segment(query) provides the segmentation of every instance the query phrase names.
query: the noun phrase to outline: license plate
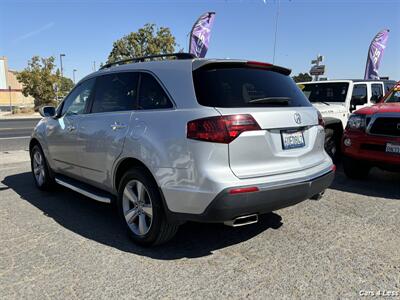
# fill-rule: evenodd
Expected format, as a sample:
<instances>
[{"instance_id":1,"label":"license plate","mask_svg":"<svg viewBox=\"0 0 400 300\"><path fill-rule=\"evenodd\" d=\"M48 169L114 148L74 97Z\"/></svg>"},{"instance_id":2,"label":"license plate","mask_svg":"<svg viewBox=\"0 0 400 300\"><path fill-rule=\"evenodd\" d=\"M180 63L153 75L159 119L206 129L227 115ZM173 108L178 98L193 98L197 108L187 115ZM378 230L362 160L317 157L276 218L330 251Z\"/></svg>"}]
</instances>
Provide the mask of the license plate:
<instances>
[{"instance_id":1,"label":"license plate","mask_svg":"<svg viewBox=\"0 0 400 300\"><path fill-rule=\"evenodd\" d=\"M400 154L400 144L387 143L386 146L386 151L387 153L391 153Z\"/></svg>"},{"instance_id":2,"label":"license plate","mask_svg":"<svg viewBox=\"0 0 400 300\"><path fill-rule=\"evenodd\" d=\"M290 132L286 132L282 131L281 133L282 141L282 146L284 150L298 148L304 147L305 143L303 133L302 131Z\"/></svg>"}]
</instances>

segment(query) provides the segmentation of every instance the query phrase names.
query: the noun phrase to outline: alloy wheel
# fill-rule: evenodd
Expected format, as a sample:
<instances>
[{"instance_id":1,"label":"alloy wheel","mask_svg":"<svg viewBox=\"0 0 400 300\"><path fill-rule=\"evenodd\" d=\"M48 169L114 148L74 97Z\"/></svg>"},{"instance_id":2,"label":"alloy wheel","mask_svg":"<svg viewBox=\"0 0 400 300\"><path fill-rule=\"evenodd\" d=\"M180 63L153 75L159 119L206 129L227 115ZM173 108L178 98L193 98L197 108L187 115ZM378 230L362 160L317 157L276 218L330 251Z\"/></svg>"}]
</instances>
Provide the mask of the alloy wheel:
<instances>
[{"instance_id":1,"label":"alloy wheel","mask_svg":"<svg viewBox=\"0 0 400 300\"><path fill-rule=\"evenodd\" d=\"M141 236L146 235L149 231L151 227L153 219L153 210L151 198L148 191L142 182L138 180L130 180L126 185L124 189L123 194L122 204L124 217L127 224L132 232L137 235Z\"/></svg>"},{"instance_id":2,"label":"alloy wheel","mask_svg":"<svg viewBox=\"0 0 400 300\"><path fill-rule=\"evenodd\" d=\"M33 155L33 172L36 180L39 186L41 186L44 184L45 180L45 166L44 159L40 151L35 151Z\"/></svg>"}]
</instances>

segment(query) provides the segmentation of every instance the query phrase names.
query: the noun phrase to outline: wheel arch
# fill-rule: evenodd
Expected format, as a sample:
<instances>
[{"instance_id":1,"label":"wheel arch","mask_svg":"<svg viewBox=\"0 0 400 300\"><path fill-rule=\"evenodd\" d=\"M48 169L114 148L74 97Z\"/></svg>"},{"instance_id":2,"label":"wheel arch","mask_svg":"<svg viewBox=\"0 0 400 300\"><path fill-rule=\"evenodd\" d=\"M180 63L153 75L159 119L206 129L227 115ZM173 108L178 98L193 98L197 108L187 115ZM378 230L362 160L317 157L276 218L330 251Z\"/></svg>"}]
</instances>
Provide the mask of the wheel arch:
<instances>
[{"instance_id":1,"label":"wheel arch","mask_svg":"<svg viewBox=\"0 0 400 300\"><path fill-rule=\"evenodd\" d=\"M117 163L113 173L114 174L113 181L113 187L115 191L118 191L119 185L122 178L126 171L127 171L132 168L139 167L145 169L148 174L154 181L157 185L158 185L154 175L152 173L150 169L141 161L135 158L131 157L127 157L122 159Z\"/></svg>"},{"instance_id":2,"label":"wheel arch","mask_svg":"<svg viewBox=\"0 0 400 300\"><path fill-rule=\"evenodd\" d=\"M32 150L35 145L38 145L42 150L43 152L43 149L38 139L33 137L33 139L32 137L29 143L29 152L33 151Z\"/></svg>"},{"instance_id":3,"label":"wheel arch","mask_svg":"<svg viewBox=\"0 0 400 300\"><path fill-rule=\"evenodd\" d=\"M339 138L341 138L344 131L344 127L340 119L329 117L328 118L324 118L325 125L325 129L333 129L335 133L340 133L337 135L335 135Z\"/></svg>"},{"instance_id":4,"label":"wheel arch","mask_svg":"<svg viewBox=\"0 0 400 300\"><path fill-rule=\"evenodd\" d=\"M113 187L116 192L118 192L119 186L122 178L126 171L132 168L139 167L145 170L146 172L154 182L158 188L160 194L164 212L166 217L168 221L178 224L184 223L182 221L173 219L169 210L168 205L166 201L163 193L155 177L151 171L143 162L135 158L131 157L127 157L122 159L117 163L113 173L114 174L113 183Z\"/></svg>"}]
</instances>

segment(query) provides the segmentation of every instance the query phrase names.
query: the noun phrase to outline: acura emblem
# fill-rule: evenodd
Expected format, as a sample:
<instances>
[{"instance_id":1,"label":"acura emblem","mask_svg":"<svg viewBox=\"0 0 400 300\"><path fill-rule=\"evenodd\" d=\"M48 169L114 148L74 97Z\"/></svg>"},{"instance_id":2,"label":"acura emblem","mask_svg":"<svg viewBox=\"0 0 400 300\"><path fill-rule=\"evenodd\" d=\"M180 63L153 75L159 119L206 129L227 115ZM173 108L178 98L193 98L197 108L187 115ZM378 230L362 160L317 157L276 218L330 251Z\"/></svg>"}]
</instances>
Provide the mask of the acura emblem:
<instances>
[{"instance_id":1,"label":"acura emblem","mask_svg":"<svg viewBox=\"0 0 400 300\"><path fill-rule=\"evenodd\" d=\"M301 115L299 113L295 113L294 116L294 120L297 124L301 124Z\"/></svg>"}]
</instances>

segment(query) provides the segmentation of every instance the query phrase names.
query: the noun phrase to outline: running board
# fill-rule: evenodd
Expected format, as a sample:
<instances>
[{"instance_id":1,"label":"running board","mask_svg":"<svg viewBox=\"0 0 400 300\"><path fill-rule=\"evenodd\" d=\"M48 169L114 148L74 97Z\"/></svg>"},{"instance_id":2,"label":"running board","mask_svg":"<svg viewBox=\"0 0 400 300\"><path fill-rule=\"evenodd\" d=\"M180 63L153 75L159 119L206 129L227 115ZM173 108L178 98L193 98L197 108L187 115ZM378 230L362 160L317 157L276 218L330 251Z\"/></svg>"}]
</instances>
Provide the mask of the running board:
<instances>
[{"instance_id":1,"label":"running board","mask_svg":"<svg viewBox=\"0 0 400 300\"><path fill-rule=\"evenodd\" d=\"M104 203L111 203L112 200L110 195L109 197L106 192L99 191L95 191L95 188L88 186L87 186L83 183L78 182L74 183L72 179L70 180L66 178L60 178L56 177L55 179L56 183L65 187L81 194L94 200Z\"/></svg>"}]
</instances>

